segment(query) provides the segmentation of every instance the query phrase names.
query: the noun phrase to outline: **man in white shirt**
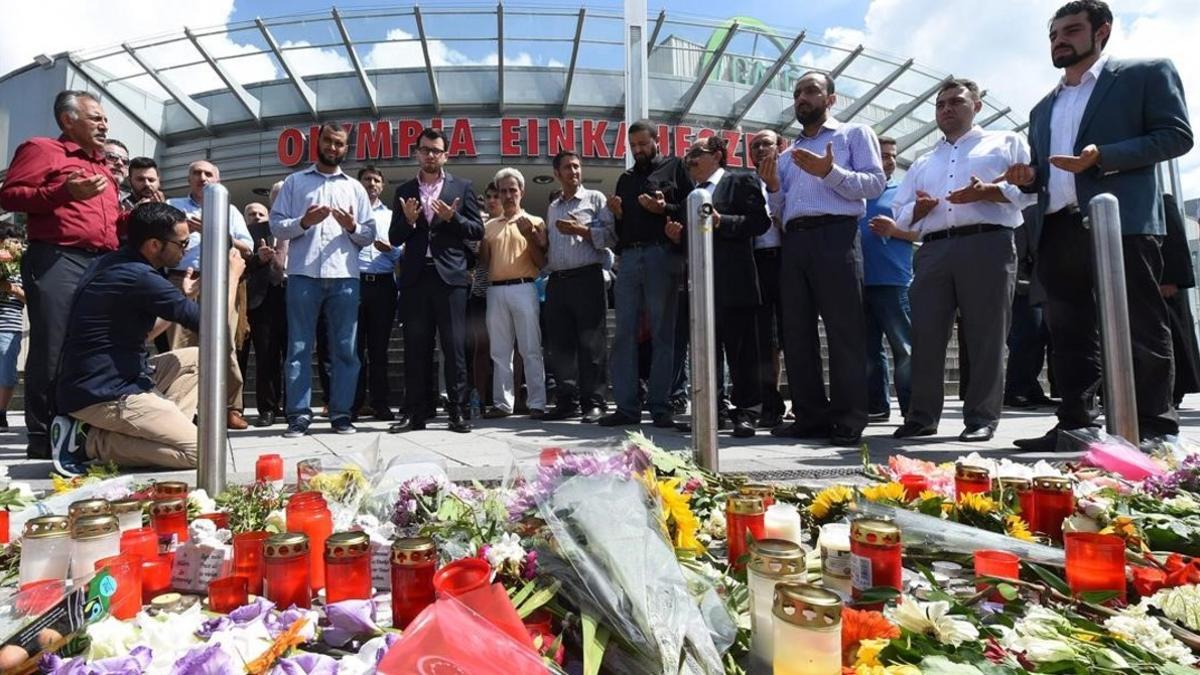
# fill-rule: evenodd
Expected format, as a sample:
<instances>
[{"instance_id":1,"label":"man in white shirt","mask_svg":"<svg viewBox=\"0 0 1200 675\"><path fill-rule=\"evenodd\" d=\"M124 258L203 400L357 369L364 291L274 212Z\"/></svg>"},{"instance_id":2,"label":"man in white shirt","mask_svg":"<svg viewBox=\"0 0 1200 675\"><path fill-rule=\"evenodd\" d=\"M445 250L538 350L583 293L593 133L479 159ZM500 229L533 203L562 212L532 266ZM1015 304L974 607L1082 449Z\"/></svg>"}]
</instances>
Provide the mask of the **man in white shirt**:
<instances>
[{"instance_id":1,"label":"man in white shirt","mask_svg":"<svg viewBox=\"0 0 1200 675\"><path fill-rule=\"evenodd\" d=\"M912 318L912 392L906 419L893 435L897 438L935 435L942 411L945 352L956 312L961 313L971 376L964 397L962 442L990 441L1001 414L1005 352L1016 273L1016 262L1013 229L1022 224L1021 208L1032 200L1013 184L984 182L1004 174L1011 164L1028 162L1029 148L1019 135L1005 131L985 131L973 123L982 106L978 85L971 80L955 78L944 83L936 97L937 125L944 136L931 151L918 158L905 176L893 203L896 220L880 215L871 220L871 228L882 236L892 236L896 230L919 233L923 244L914 256L914 278L910 291Z\"/></svg>"},{"instance_id":2,"label":"man in white shirt","mask_svg":"<svg viewBox=\"0 0 1200 675\"><path fill-rule=\"evenodd\" d=\"M762 391L762 407L757 427L772 429L782 424L786 406L779 389L782 334L782 305L780 301L780 265L782 253L782 223L777 213L772 215L772 223L767 232L754 238L754 253L762 302L757 311L757 327L759 368ZM758 132L751 141L751 153L757 167L765 157L775 159L787 146L785 139L774 131L769 129Z\"/></svg>"},{"instance_id":3,"label":"man in white shirt","mask_svg":"<svg viewBox=\"0 0 1200 675\"><path fill-rule=\"evenodd\" d=\"M359 302L360 250L375 241L375 222L369 196L361 184L344 173L340 167L348 149L347 132L336 122L325 122L320 129L318 160L313 166L287 176L270 212L271 233L288 244L287 264L288 346L285 373L288 427L284 437L306 436L311 422L311 373L318 314L325 315L332 369L328 412L333 430L342 435L356 432L350 417L360 365L355 350Z\"/></svg>"}]
</instances>

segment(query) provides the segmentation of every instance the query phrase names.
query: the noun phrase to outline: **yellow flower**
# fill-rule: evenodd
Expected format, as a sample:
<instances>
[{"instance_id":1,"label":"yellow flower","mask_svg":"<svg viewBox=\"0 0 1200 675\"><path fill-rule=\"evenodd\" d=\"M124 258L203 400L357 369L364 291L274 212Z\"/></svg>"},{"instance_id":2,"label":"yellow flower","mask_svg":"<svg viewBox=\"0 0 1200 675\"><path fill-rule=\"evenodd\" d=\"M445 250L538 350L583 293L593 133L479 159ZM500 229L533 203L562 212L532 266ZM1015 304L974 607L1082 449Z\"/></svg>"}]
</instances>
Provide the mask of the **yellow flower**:
<instances>
[{"instance_id":1,"label":"yellow flower","mask_svg":"<svg viewBox=\"0 0 1200 675\"><path fill-rule=\"evenodd\" d=\"M1130 546L1136 549L1146 550L1142 539L1141 532L1130 516L1126 516L1122 515L1115 518L1110 522L1109 526L1101 530L1100 534L1114 534L1120 537Z\"/></svg>"},{"instance_id":2,"label":"yellow flower","mask_svg":"<svg viewBox=\"0 0 1200 675\"><path fill-rule=\"evenodd\" d=\"M995 502L991 497L980 493L966 493L959 496L957 506L962 511L970 511L978 514L985 515L992 513L995 509Z\"/></svg>"},{"instance_id":3,"label":"yellow flower","mask_svg":"<svg viewBox=\"0 0 1200 675\"><path fill-rule=\"evenodd\" d=\"M853 492L850 488L840 485L836 485L825 489L818 493L808 508L809 514L817 520L822 520L828 517L834 510L843 506L853 499Z\"/></svg>"},{"instance_id":4,"label":"yellow flower","mask_svg":"<svg viewBox=\"0 0 1200 675\"><path fill-rule=\"evenodd\" d=\"M920 492L918 496L918 500L923 501L933 499L941 499L942 495L933 490L926 489Z\"/></svg>"},{"instance_id":5,"label":"yellow flower","mask_svg":"<svg viewBox=\"0 0 1200 675\"><path fill-rule=\"evenodd\" d=\"M1034 541L1034 537L1030 531L1026 522L1018 515L1010 515L1005 517L1005 531L1008 536L1025 541Z\"/></svg>"},{"instance_id":6,"label":"yellow flower","mask_svg":"<svg viewBox=\"0 0 1200 675\"><path fill-rule=\"evenodd\" d=\"M905 488L899 482L890 482L885 484L875 485L862 488L862 493L865 498L870 501L875 502L885 501L902 503L906 501L906 495Z\"/></svg>"},{"instance_id":7,"label":"yellow flower","mask_svg":"<svg viewBox=\"0 0 1200 675\"><path fill-rule=\"evenodd\" d=\"M879 665L870 666L866 665L856 665L853 671L854 675L922 675L922 671L915 666L909 665L891 665L887 666Z\"/></svg>"},{"instance_id":8,"label":"yellow flower","mask_svg":"<svg viewBox=\"0 0 1200 675\"><path fill-rule=\"evenodd\" d=\"M860 642L856 655L855 666L880 666L884 665L879 661L879 653L890 643L890 639L865 639Z\"/></svg>"},{"instance_id":9,"label":"yellow flower","mask_svg":"<svg viewBox=\"0 0 1200 675\"><path fill-rule=\"evenodd\" d=\"M673 544L677 548L703 553L705 549L695 536L701 525L689 505L692 495L684 495L678 490L681 480L677 478L664 480L659 481L659 495L662 501L663 509L663 516L673 522L674 526Z\"/></svg>"}]
</instances>

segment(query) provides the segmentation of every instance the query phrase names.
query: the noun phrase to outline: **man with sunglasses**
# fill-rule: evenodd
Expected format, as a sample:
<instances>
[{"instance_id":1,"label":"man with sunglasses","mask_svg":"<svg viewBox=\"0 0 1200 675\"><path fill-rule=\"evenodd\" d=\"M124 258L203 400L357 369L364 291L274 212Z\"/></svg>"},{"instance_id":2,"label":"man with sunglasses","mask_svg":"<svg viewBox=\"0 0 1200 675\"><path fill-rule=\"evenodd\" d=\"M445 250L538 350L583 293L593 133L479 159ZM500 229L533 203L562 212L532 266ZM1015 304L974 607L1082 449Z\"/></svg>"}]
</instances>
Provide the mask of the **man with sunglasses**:
<instances>
[{"instance_id":1,"label":"man with sunglasses","mask_svg":"<svg viewBox=\"0 0 1200 675\"><path fill-rule=\"evenodd\" d=\"M189 230L184 212L157 201L136 207L129 219L129 239L124 247L101 258L83 277L72 302L56 393L57 407L70 415L57 417L53 459L56 471L67 476L84 474L88 461L112 462L121 467L151 467L169 469L193 469L197 460L197 431L193 419L198 401L199 355L196 346L149 357L145 343L174 322L198 331L200 319L199 305L188 297L199 282L189 277L179 289L165 278L162 272L177 264L186 251ZM228 272L231 305L244 267L243 258L231 250Z\"/></svg>"},{"instance_id":2,"label":"man with sunglasses","mask_svg":"<svg viewBox=\"0 0 1200 675\"><path fill-rule=\"evenodd\" d=\"M108 138L105 143L104 148L105 159L118 190L120 204L124 204L130 198L131 193L126 184L129 172L130 159L128 150L124 143L116 139Z\"/></svg>"}]
</instances>

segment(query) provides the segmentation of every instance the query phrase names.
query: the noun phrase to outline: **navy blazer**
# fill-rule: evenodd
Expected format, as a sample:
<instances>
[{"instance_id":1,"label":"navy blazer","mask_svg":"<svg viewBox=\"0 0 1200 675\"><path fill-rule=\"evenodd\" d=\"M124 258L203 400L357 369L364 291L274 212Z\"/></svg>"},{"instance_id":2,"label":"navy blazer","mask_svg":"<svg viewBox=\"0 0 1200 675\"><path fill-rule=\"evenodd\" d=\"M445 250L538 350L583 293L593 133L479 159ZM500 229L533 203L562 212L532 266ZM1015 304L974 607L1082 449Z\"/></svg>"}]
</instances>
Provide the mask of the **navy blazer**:
<instances>
[{"instance_id":1,"label":"navy blazer","mask_svg":"<svg viewBox=\"0 0 1200 675\"><path fill-rule=\"evenodd\" d=\"M762 187L756 174L742 171L734 171L727 168L721 179L712 190L713 209L720 214L720 224L713 232L714 304L715 308L732 307L750 307L762 304L753 245L755 237L764 234L772 224Z\"/></svg>"},{"instance_id":2,"label":"navy blazer","mask_svg":"<svg viewBox=\"0 0 1200 675\"><path fill-rule=\"evenodd\" d=\"M469 283L469 269L474 258L465 242L482 240L483 228L478 199L469 180L456 178L446 171L439 199L450 205L457 198L460 202L453 218L448 221L428 222L422 210L416 223L409 222L404 213L403 202L408 198L421 199L417 177L396 187L388 239L393 246L405 246L399 281L400 288L416 286L427 250L431 252L438 274L448 286L466 287Z\"/></svg>"},{"instance_id":3,"label":"navy blazer","mask_svg":"<svg viewBox=\"0 0 1200 675\"><path fill-rule=\"evenodd\" d=\"M1102 69L1082 115L1074 149L1076 156L1088 145L1095 144L1100 152L1100 163L1093 168L1074 175L1079 207L1086 214L1089 201L1098 194L1111 193L1119 200L1122 234L1127 235L1166 235L1161 195L1163 191L1156 169L1156 164L1184 155L1192 148L1193 139L1179 74L1168 59L1132 60L1110 58ZM1053 105L1060 88L1056 87L1034 107L1030 115L1029 138L1033 165L1036 171L1035 183L1022 189L1038 194L1038 206L1029 222L1031 241L1038 243L1048 198L1050 122Z\"/></svg>"}]
</instances>

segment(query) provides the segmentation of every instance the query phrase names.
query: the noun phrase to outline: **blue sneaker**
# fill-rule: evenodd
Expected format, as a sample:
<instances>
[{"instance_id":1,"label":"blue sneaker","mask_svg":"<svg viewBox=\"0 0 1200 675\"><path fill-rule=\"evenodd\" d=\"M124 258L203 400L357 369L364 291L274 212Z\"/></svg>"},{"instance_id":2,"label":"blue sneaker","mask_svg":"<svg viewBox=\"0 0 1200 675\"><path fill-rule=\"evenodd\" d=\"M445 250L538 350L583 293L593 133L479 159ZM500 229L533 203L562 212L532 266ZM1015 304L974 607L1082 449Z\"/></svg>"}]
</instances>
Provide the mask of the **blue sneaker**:
<instances>
[{"instance_id":1,"label":"blue sneaker","mask_svg":"<svg viewBox=\"0 0 1200 675\"><path fill-rule=\"evenodd\" d=\"M298 438L307 435L309 427L311 423L309 418L305 416L298 416L288 421L288 426L283 435L284 438Z\"/></svg>"},{"instance_id":2,"label":"blue sneaker","mask_svg":"<svg viewBox=\"0 0 1200 675\"><path fill-rule=\"evenodd\" d=\"M347 416L339 417L331 421L332 428L336 433L345 435L357 433L356 427L351 423L351 418Z\"/></svg>"},{"instance_id":3,"label":"blue sneaker","mask_svg":"<svg viewBox=\"0 0 1200 675\"><path fill-rule=\"evenodd\" d=\"M86 474L88 461L86 454L86 439L90 426L67 415L58 415L52 421L49 432L53 465L56 472L65 477L80 476Z\"/></svg>"}]
</instances>

